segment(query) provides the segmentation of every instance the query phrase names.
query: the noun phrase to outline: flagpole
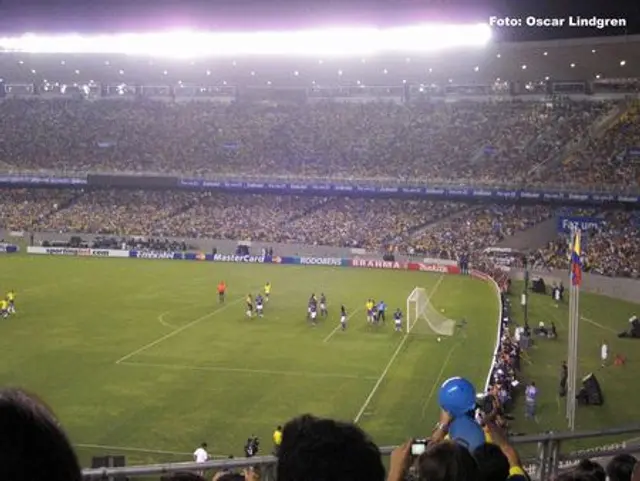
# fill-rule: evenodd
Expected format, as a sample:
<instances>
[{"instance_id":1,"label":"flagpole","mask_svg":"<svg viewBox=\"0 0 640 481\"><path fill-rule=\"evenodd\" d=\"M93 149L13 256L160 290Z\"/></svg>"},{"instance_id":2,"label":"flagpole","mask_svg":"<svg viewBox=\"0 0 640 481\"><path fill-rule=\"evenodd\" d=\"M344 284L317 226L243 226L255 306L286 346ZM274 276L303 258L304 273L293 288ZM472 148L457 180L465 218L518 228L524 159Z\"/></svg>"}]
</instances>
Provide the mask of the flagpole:
<instances>
[{"instance_id":1,"label":"flagpole","mask_svg":"<svg viewBox=\"0 0 640 481\"><path fill-rule=\"evenodd\" d=\"M573 345L572 340L572 332L573 332L571 324L573 318L574 296L573 292L574 288L572 276L571 258L569 258L570 262L569 277L569 309L567 337L567 354L566 358L567 366L566 414L567 421L570 425L571 413L570 399L571 397L571 383L573 368L571 361ZM574 243L575 233L572 229L569 244L569 250L572 254Z\"/></svg>"},{"instance_id":2,"label":"flagpole","mask_svg":"<svg viewBox=\"0 0 640 481\"><path fill-rule=\"evenodd\" d=\"M568 376L567 383L567 416L568 426L571 431L575 431L576 402L577 390L578 352L579 326L579 298L581 278L581 270L580 261L581 249L580 245L581 237L581 231L575 230L572 234L570 249L571 247L570 293L567 359Z\"/></svg>"}]
</instances>

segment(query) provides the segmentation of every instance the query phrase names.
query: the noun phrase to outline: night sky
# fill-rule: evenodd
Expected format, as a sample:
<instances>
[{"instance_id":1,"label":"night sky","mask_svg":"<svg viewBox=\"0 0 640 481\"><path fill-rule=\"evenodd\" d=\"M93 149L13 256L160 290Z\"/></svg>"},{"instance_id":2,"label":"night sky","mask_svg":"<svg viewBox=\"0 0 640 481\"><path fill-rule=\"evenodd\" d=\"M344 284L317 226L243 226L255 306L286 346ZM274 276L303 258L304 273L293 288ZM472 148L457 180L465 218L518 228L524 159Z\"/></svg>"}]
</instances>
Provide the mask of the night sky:
<instances>
[{"instance_id":1,"label":"night sky","mask_svg":"<svg viewBox=\"0 0 640 481\"><path fill-rule=\"evenodd\" d=\"M621 17L627 19L627 27L605 30L569 28L502 28L494 31L498 40L538 40L605 35L640 34L640 0L634 0L459 0L316 0L312 2L300 0L30 0L0 0L0 30L4 35L28 32L98 32L141 31L172 27L188 27L208 29L240 30L282 28L303 28L332 25L396 25L432 21L463 22L487 22L490 15L520 17L531 15L539 17L597 16L602 18Z\"/></svg>"}]
</instances>

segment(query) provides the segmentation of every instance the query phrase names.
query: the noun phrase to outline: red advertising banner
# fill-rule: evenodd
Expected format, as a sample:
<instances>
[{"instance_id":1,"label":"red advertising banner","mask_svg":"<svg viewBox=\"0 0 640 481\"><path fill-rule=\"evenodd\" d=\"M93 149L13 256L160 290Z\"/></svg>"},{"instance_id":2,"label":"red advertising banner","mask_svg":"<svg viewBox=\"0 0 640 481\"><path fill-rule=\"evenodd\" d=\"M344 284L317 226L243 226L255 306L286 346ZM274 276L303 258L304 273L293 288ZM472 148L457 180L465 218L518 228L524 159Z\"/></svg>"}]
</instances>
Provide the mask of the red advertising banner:
<instances>
[{"instance_id":1,"label":"red advertising banner","mask_svg":"<svg viewBox=\"0 0 640 481\"><path fill-rule=\"evenodd\" d=\"M460 268L456 265L433 263L415 262L411 262L407 264L407 269L413 271L429 272L447 274L460 274Z\"/></svg>"}]
</instances>

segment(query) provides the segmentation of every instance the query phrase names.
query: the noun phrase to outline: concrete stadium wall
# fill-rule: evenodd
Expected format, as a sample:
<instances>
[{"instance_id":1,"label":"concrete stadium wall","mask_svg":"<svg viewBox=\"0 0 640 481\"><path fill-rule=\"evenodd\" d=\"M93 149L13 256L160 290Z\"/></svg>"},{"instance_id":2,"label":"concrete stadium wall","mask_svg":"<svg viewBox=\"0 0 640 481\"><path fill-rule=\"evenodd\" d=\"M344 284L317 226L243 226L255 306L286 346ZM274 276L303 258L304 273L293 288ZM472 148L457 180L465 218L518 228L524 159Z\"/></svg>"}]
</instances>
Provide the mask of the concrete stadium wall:
<instances>
[{"instance_id":1,"label":"concrete stadium wall","mask_svg":"<svg viewBox=\"0 0 640 481\"><path fill-rule=\"evenodd\" d=\"M522 251L535 250L545 247L548 243L557 237L557 219L553 217L524 231L518 232L499 243L498 247L510 248Z\"/></svg>"},{"instance_id":2,"label":"concrete stadium wall","mask_svg":"<svg viewBox=\"0 0 640 481\"><path fill-rule=\"evenodd\" d=\"M363 257L373 257L377 258L382 255L377 252L358 253L351 248L345 247L316 246L310 245L277 243L251 242L251 253L258 254L264 248L273 248L275 255L284 256L335 257L347 258L356 255ZM189 245L196 246L198 251L209 252L215 247L219 253L230 254L234 253L240 241L217 239L191 239L175 237L166 237L166 239L179 242L185 242ZM90 242L99 237L114 237L118 238L121 236L100 235L73 233L39 232L34 232L34 244L38 245L44 241L68 241L71 236L78 235L85 241ZM18 240L11 237L8 231L0 230L0 238L7 240ZM29 243L29 233L24 233L21 240Z\"/></svg>"},{"instance_id":3,"label":"concrete stadium wall","mask_svg":"<svg viewBox=\"0 0 640 481\"><path fill-rule=\"evenodd\" d=\"M612 278L586 273L583 276L583 282L582 286L583 290L592 293L603 295L636 303L640 303L640 279L616 278ZM566 287L569 283L569 275L568 271L560 270L550 270L548 271L530 271L530 278L542 277L546 284L563 282ZM524 280L524 271L521 269L512 269L510 274L513 280ZM640 315L640 311L636 314Z\"/></svg>"}]
</instances>

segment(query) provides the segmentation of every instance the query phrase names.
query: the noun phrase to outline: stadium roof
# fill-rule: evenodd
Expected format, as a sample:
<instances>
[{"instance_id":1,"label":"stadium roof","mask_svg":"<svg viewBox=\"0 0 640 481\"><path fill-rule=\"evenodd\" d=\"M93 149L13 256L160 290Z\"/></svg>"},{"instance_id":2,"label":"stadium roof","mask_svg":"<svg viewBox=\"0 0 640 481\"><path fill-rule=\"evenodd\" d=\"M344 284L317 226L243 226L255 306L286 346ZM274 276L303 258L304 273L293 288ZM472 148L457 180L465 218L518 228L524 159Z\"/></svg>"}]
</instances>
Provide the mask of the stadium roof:
<instances>
[{"instance_id":1,"label":"stadium roof","mask_svg":"<svg viewBox=\"0 0 640 481\"><path fill-rule=\"evenodd\" d=\"M640 78L640 36L631 36L516 43L493 43L478 49L467 48L436 53L403 55L399 54L360 59L350 58L240 57L234 60L228 59L175 60L117 55L96 55L0 53L0 74L6 83L39 82L86 82L158 85L176 84L264 86L300 87L346 85L398 85L405 81L412 84L491 84L497 79L524 82L542 81L546 79L562 81L592 80L598 78Z\"/></svg>"}]
</instances>

